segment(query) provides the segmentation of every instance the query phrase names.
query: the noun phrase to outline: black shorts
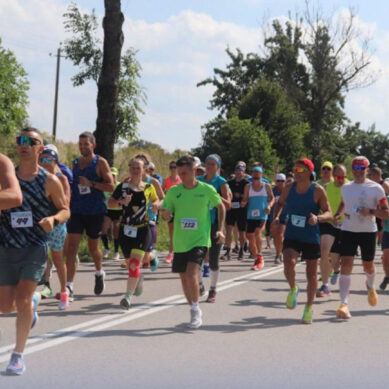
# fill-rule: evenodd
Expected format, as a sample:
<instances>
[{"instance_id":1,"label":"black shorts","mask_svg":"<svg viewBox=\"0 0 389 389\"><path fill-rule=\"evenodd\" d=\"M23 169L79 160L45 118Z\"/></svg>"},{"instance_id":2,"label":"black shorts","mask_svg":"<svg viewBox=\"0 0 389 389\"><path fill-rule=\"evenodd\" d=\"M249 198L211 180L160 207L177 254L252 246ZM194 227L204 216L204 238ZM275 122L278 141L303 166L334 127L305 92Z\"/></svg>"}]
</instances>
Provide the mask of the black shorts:
<instances>
[{"instance_id":1,"label":"black shorts","mask_svg":"<svg viewBox=\"0 0 389 389\"><path fill-rule=\"evenodd\" d=\"M192 262L198 264L200 267L208 251L207 247L202 246L200 247L196 247L192 249L187 252L179 253L174 253L174 256L172 266L172 272L177 273L184 273L186 270L188 262Z\"/></svg>"},{"instance_id":2,"label":"black shorts","mask_svg":"<svg viewBox=\"0 0 389 389\"><path fill-rule=\"evenodd\" d=\"M383 228L382 224L382 220L380 218L376 217L376 223L378 231L382 231Z\"/></svg>"},{"instance_id":3,"label":"black shorts","mask_svg":"<svg viewBox=\"0 0 389 389\"><path fill-rule=\"evenodd\" d=\"M68 234L83 234L85 229L87 236L91 239L96 239L100 237L102 231L104 220L104 214L90 215L86 215L76 214L72 213L70 218L67 223L67 230Z\"/></svg>"},{"instance_id":4,"label":"black shorts","mask_svg":"<svg viewBox=\"0 0 389 389\"><path fill-rule=\"evenodd\" d=\"M339 231L340 230L336 228L330 223L320 223L319 226L320 236L325 235L330 235L334 237L338 236L337 235L337 231Z\"/></svg>"},{"instance_id":5,"label":"black shorts","mask_svg":"<svg viewBox=\"0 0 389 389\"><path fill-rule=\"evenodd\" d=\"M115 210L107 209L107 211L106 216L112 220L110 221L115 221L120 220L121 216L123 212L122 209Z\"/></svg>"},{"instance_id":6,"label":"black shorts","mask_svg":"<svg viewBox=\"0 0 389 389\"><path fill-rule=\"evenodd\" d=\"M239 209L234 209L227 211L226 218L226 224L229 226L234 226L236 222L239 231L244 231L246 230L246 226L247 212L246 208L241 208Z\"/></svg>"},{"instance_id":7,"label":"black shorts","mask_svg":"<svg viewBox=\"0 0 389 389\"><path fill-rule=\"evenodd\" d=\"M286 211L283 210L280 215L279 218L280 225L281 224L286 225L286 219L287 215Z\"/></svg>"},{"instance_id":8,"label":"black shorts","mask_svg":"<svg viewBox=\"0 0 389 389\"><path fill-rule=\"evenodd\" d=\"M362 260L367 261L373 261L374 259L376 247L376 232L359 232L341 231L340 240L341 247L340 254L342 256L349 256L354 257L356 254L358 246L360 247Z\"/></svg>"},{"instance_id":9,"label":"black shorts","mask_svg":"<svg viewBox=\"0 0 389 389\"><path fill-rule=\"evenodd\" d=\"M151 237L151 233L148 225L137 228L137 234L134 238L124 235L124 227L125 226L121 225L119 235L119 243L123 253L125 259L129 259L131 252L131 250L135 249L140 250L145 252L150 245Z\"/></svg>"},{"instance_id":10,"label":"black shorts","mask_svg":"<svg viewBox=\"0 0 389 389\"><path fill-rule=\"evenodd\" d=\"M145 251L149 253L153 251L155 248L157 233L157 226L154 224L149 224L150 234L150 242L148 246Z\"/></svg>"},{"instance_id":11,"label":"black shorts","mask_svg":"<svg viewBox=\"0 0 389 389\"><path fill-rule=\"evenodd\" d=\"M335 239L330 251L330 253L340 254L341 246L340 238L341 236L341 230L337 228L333 228L335 229Z\"/></svg>"},{"instance_id":12,"label":"black shorts","mask_svg":"<svg viewBox=\"0 0 389 389\"><path fill-rule=\"evenodd\" d=\"M264 225L266 221L267 220L257 220L247 219L246 232L249 233L254 233L257 228L262 228Z\"/></svg>"},{"instance_id":13,"label":"black shorts","mask_svg":"<svg viewBox=\"0 0 389 389\"><path fill-rule=\"evenodd\" d=\"M383 232L382 245L382 250L389 249L389 232L385 231Z\"/></svg>"},{"instance_id":14,"label":"black shorts","mask_svg":"<svg viewBox=\"0 0 389 389\"><path fill-rule=\"evenodd\" d=\"M269 217L266 221L265 231L266 235L266 237L270 236L271 234L271 227L272 219Z\"/></svg>"},{"instance_id":15,"label":"black shorts","mask_svg":"<svg viewBox=\"0 0 389 389\"><path fill-rule=\"evenodd\" d=\"M295 240L287 239L283 241L283 250L288 249L292 249L300 254L301 254L302 259L307 260L315 260L319 258L320 258L321 254L320 246L319 244L303 242Z\"/></svg>"}]
</instances>

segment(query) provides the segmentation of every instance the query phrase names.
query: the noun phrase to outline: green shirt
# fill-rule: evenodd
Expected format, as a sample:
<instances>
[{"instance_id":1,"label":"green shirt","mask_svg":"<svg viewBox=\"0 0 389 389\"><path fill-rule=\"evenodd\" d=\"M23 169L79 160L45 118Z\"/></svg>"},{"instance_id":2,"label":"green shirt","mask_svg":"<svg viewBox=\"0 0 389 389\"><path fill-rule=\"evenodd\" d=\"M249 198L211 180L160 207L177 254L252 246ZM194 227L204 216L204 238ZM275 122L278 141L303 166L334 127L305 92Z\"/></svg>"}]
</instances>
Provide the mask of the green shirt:
<instances>
[{"instance_id":1,"label":"green shirt","mask_svg":"<svg viewBox=\"0 0 389 389\"><path fill-rule=\"evenodd\" d=\"M163 203L163 208L170 211L174 214L174 223L173 242L174 252L181 253L187 252L196 247L211 247L211 241L210 237L211 227L210 209L217 206L221 203L221 199L219 195L213 187L203 182L198 182L196 187L192 189L186 189L182 183L172 187L166 193Z\"/></svg>"},{"instance_id":2,"label":"green shirt","mask_svg":"<svg viewBox=\"0 0 389 389\"><path fill-rule=\"evenodd\" d=\"M328 200L332 211L333 216L337 211L341 202L342 196L341 192L342 188L342 186L337 187L335 184L335 181L332 181L327 184L325 188L327 195ZM339 221L340 222L343 220L343 216ZM345 183L349 182L345 179Z\"/></svg>"}]
</instances>

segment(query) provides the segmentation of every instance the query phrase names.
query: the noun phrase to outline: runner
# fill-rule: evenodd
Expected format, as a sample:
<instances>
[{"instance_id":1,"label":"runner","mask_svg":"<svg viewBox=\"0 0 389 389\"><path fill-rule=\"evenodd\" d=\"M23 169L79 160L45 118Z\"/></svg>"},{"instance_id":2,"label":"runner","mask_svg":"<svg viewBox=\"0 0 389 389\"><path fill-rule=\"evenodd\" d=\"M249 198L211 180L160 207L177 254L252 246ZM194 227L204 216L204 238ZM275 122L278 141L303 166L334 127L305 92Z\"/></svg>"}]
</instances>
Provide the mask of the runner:
<instances>
[{"instance_id":1,"label":"runner","mask_svg":"<svg viewBox=\"0 0 389 389\"><path fill-rule=\"evenodd\" d=\"M69 292L66 286L66 265L63 259L63 251L67 233L66 223L62 223L54 227L54 228L50 233L48 239L48 246L51 251L51 259L55 266L60 284L60 299L58 307L61 311L69 307ZM58 160L58 154L53 149L45 147L40 157L39 161L40 165L50 173L58 177L64 192L68 207L70 202L70 186L67 178L62 173L57 164ZM49 280L50 280L51 266L50 260L47 260L45 287L51 290ZM44 293L40 295L43 297Z\"/></svg>"},{"instance_id":2,"label":"runner","mask_svg":"<svg viewBox=\"0 0 389 389\"><path fill-rule=\"evenodd\" d=\"M210 277L211 275L209 295L206 301L213 304L216 300L216 289L220 271L219 268L219 261L222 245L216 233L219 229L220 222L218 219L217 207L210 210L211 218L211 246L207 254L209 264L204 264L204 271L203 276L206 276L207 268L210 268ZM226 209L230 209L231 205L231 200L229 194L229 188L226 180L218 174L221 167L221 158L216 154L212 154L206 157L206 174L197 178L198 181L203 182L214 187L217 192L221 197L222 202ZM200 277L200 288L203 289L202 280Z\"/></svg>"},{"instance_id":3,"label":"runner","mask_svg":"<svg viewBox=\"0 0 389 389\"><path fill-rule=\"evenodd\" d=\"M113 178L107 161L99 155L94 154L94 150L96 146L96 141L94 135L89 132L83 132L79 137L79 146L81 157L75 159L73 163L73 175L72 194L70 207L71 213L71 217L68 223L67 274L67 286L69 290L71 301L74 297L73 284L77 268L77 263L76 258L82 235L85 229L88 239L88 248L94 262L96 271L95 276L95 284L94 291L95 295L99 295L103 292L105 285L104 281L105 274L102 268L102 262L103 256L99 246L99 238L102 231L106 209L104 192L109 192L114 190Z\"/></svg>"},{"instance_id":4,"label":"runner","mask_svg":"<svg viewBox=\"0 0 389 389\"><path fill-rule=\"evenodd\" d=\"M384 273L385 275L383 280L381 284L380 283L380 288L383 292L385 290L389 282L389 220L387 219L386 219L382 221L383 227L383 233L382 246L383 256L382 260ZM387 199L389 202L389 195L387 195Z\"/></svg>"},{"instance_id":5,"label":"runner","mask_svg":"<svg viewBox=\"0 0 389 389\"><path fill-rule=\"evenodd\" d=\"M295 182L287 185L283 191L277 204L274 215L274 222L278 223L282 208L285 207L287 212L285 238L283 245L284 272L291 289L287 297L286 306L290 309L294 309L297 304L297 298L299 289L295 279L296 275L295 270L297 259L301 253L306 263L307 287L307 303L305 306L302 322L308 324L312 323L313 312L312 307L317 287L317 263L320 256L320 240L318 223L331 221L332 215L326 194L324 189L315 182L311 182L311 176L314 169L313 162L306 158L297 161L294 168L295 178ZM322 213L319 216L319 209Z\"/></svg>"},{"instance_id":6,"label":"runner","mask_svg":"<svg viewBox=\"0 0 389 389\"><path fill-rule=\"evenodd\" d=\"M165 194L172 187L179 184L181 182L181 178L178 176L176 162L172 160L169 164L170 175L163 181L162 188ZM169 239L169 252L165 260L166 263L170 264L173 259L173 232L174 220L173 222L174 215L172 215L172 219L168 221Z\"/></svg>"},{"instance_id":7,"label":"runner","mask_svg":"<svg viewBox=\"0 0 389 389\"><path fill-rule=\"evenodd\" d=\"M378 297L374 286L375 274L374 260L376 245L376 236L377 226L375 222L375 216L386 220L389 216L389 212L387 200L382 186L368 179L367 176L369 169L369 162L367 158L362 156L354 158L352 162L352 171L354 180L342 186L342 201L335 215L335 221L344 213L344 219L341 229L341 247L340 251L341 259L341 274L339 280L340 297L341 303L336 313L337 317L343 319L349 319L351 316L348 304L348 297L350 289L352 268L357 248L360 247L363 267L366 275L366 284L368 291L368 301L371 306L377 305L378 301Z\"/></svg>"},{"instance_id":8,"label":"runner","mask_svg":"<svg viewBox=\"0 0 389 389\"><path fill-rule=\"evenodd\" d=\"M262 182L263 168L257 165L252 168L252 182L244 188L244 194L242 204L242 206L247 207L247 220L246 229L250 250L255 259L251 270L258 270L264 266L264 261L261 254L262 246L262 238L261 233L269 214L274 201L273 193L270 184Z\"/></svg>"},{"instance_id":9,"label":"runner","mask_svg":"<svg viewBox=\"0 0 389 389\"><path fill-rule=\"evenodd\" d=\"M237 225L239 237L240 245L238 257L238 260L242 260L244 256L244 252L243 250L246 239L245 233L246 227L247 210L242 204L245 186L249 183L245 178L245 172L246 166L238 163L235 168L235 176L227 182L233 195L232 196L231 209L227 211L226 220L226 248L225 259L230 260L231 258L231 245L234 226Z\"/></svg>"},{"instance_id":10,"label":"runner","mask_svg":"<svg viewBox=\"0 0 389 389\"><path fill-rule=\"evenodd\" d=\"M161 186L163 182L163 179L159 174L155 172L155 167L154 163L150 161L149 166L148 164L147 172L151 177L156 179L160 184Z\"/></svg>"},{"instance_id":11,"label":"runner","mask_svg":"<svg viewBox=\"0 0 389 389\"><path fill-rule=\"evenodd\" d=\"M147 208L150 201L153 205L155 213L158 199L154 186L141 181L145 171L145 164L143 159L137 156L130 160L129 167L130 177L120 184L116 188L108 202L110 207L115 207L122 206L123 211L120 226L119 242L127 263L129 278L128 276L126 291L124 296L120 302L120 306L124 309L130 309L132 296L139 296L143 290L143 278L141 278L141 263L145 253L145 249L150 245L151 235L148 220Z\"/></svg>"},{"instance_id":12,"label":"runner","mask_svg":"<svg viewBox=\"0 0 389 389\"><path fill-rule=\"evenodd\" d=\"M107 212L104 218L104 222L101 237L104 247L103 258L108 258L110 253L109 242L108 238L107 233L110 228L112 229L112 234L114 242L114 255L113 259L116 261L120 259L119 246L119 235L120 219L122 212L122 207L110 208L107 203ZM118 179L119 172L116 167L111 167L111 173L113 177L115 190L119 184ZM104 192L107 202L111 196L111 192Z\"/></svg>"},{"instance_id":13,"label":"runner","mask_svg":"<svg viewBox=\"0 0 389 389\"><path fill-rule=\"evenodd\" d=\"M19 165L16 169L16 173L23 195L23 201L20 206L20 192L15 187L15 179L6 160L1 161L4 168L0 170L1 185L5 193L0 192L1 206L1 218L0 275L0 308L2 313L11 313L16 309L17 313L16 322L16 344L9 364L6 369L6 374L21 375L25 370L23 353L30 330L36 323L37 317L38 294L34 294L37 285L44 273L47 255L47 248L48 234L56 226L66 221L69 216L69 210L62 186L57 177L49 173L38 165L39 156L43 148L43 140L39 131L33 128L24 128L17 137L17 153L19 157Z\"/></svg>"},{"instance_id":14,"label":"runner","mask_svg":"<svg viewBox=\"0 0 389 389\"><path fill-rule=\"evenodd\" d=\"M340 264L340 258L339 254L340 250L340 229L342 220L335 220L333 219L329 222L319 224L321 256L320 261L320 272L322 281L322 285L319 289L316 294L317 297L325 297L331 294L331 291L328 284L330 273L330 258L333 269L333 273L331 277L331 284L335 285L339 274ZM348 182L346 177L347 173L346 169L344 165L337 165L333 170L335 179L327 184L325 188L331 210L336 211L339 207L341 200L341 189L344 183Z\"/></svg>"},{"instance_id":15,"label":"runner","mask_svg":"<svg viewBox=\"0 0 389 389\"><path fill-rule=\"evenodd\" d=\"M167 193L163 203L163 218L168 221L174 213L174 233L173 237L174 255L172 271L180 274L183 291L190 306L191 319L189 325L192 329L202 326L202 313L199 306L199 287L198 276L202 262L205 257L207 250L211 245L211 217L209 208L218 207L218 217L219 225L215 235L221 241L224 237L223 231L224 227L225 209L220 197L214 188L196 179L195 172L194 158L190 156L183 156L177 162L178 170L182 183L170 189Z\"/></svg>"},{"instance_id":16,"label":"runner","mask_svg":"<svg viewBox=\"0 0 389 389\"><path fill-rule=\"evenodd\" d=\"M319 185L323 186L325 188L327 184L333 181L333 174L332 176L333 169L333 165L330 161L326 161L322 164L321 171L321 178L317 181ZM314 175L315 175L316 178L316 172Z\"/></svg>"}]
</instances>

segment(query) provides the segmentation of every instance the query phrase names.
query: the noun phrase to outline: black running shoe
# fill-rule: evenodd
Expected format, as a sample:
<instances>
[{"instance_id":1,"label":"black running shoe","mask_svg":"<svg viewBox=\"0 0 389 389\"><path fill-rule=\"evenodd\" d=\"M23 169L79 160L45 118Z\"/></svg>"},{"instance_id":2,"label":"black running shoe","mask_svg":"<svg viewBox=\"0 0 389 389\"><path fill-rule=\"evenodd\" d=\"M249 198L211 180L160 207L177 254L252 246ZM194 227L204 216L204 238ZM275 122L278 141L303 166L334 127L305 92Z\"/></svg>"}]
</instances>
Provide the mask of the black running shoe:
<instances>
[{"instance_id":1,"label":"black running shoe","mask_svg":"<svg viewBox=\"0 0 389 389\"><path fill-rule=\"evenodd\" d=\"M103 291L105 287L105 281L104 283L105 277L105 273L104 271L102 275L95 275L95 284L94 291L95 295L100 295Z\"/></svg>"},{"instance_id":2,"label":"black running shoe","mask_svg":"<svg viewBox=\"0 0 389 389\"><path fill-rule=\"evenodd\" d=\"M386 288L389 282L389 277L385 277L379 287L380 287L380 288L383 292Z\"/></svg>"}]
</instances>

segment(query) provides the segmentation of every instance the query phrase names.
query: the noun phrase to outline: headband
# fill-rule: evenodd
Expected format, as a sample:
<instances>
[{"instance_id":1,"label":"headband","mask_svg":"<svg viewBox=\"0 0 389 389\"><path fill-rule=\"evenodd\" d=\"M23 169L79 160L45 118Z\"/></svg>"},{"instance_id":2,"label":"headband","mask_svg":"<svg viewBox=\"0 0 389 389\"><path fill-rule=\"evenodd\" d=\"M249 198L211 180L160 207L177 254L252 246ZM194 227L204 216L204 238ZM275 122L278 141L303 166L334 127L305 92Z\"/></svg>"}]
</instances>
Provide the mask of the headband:
<instances>
[{"instance_id":1,"label":"headband","mask_svg":"<svg viewBox=\"0 0 389 389\"><path fill-rule=\"evenodd\" d=\"M221 164L221 162L219 158L215 155L211 154L212 155L207 156L206 161L210 159L214 160L220 168Z\"/></svg>"}]
</instances>

